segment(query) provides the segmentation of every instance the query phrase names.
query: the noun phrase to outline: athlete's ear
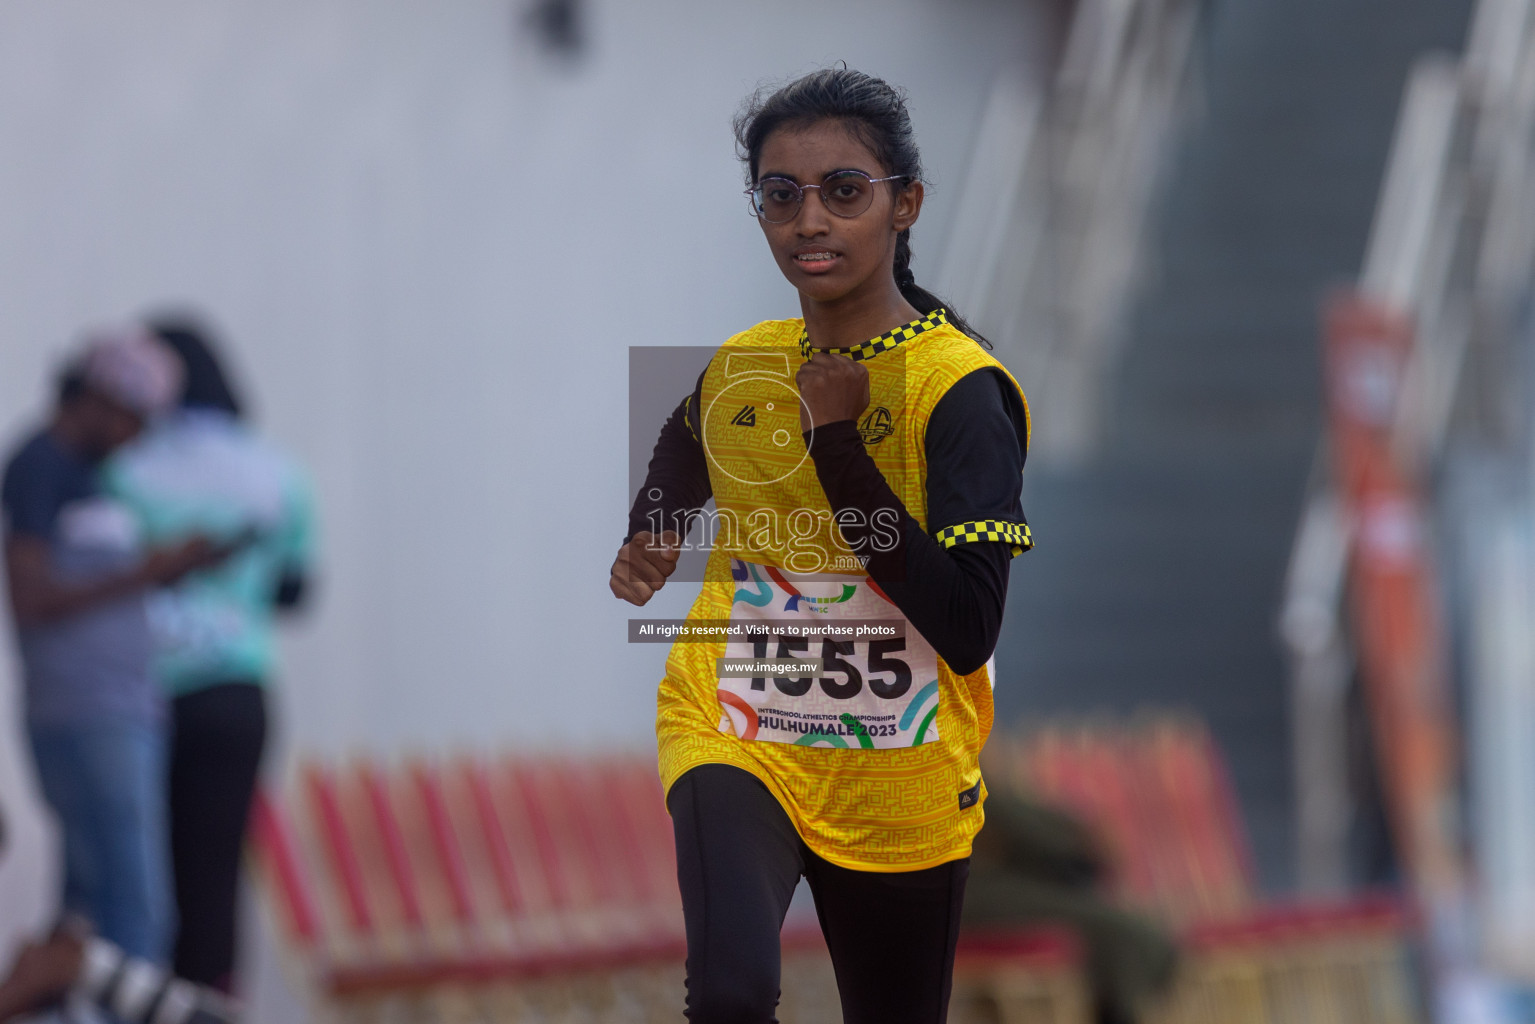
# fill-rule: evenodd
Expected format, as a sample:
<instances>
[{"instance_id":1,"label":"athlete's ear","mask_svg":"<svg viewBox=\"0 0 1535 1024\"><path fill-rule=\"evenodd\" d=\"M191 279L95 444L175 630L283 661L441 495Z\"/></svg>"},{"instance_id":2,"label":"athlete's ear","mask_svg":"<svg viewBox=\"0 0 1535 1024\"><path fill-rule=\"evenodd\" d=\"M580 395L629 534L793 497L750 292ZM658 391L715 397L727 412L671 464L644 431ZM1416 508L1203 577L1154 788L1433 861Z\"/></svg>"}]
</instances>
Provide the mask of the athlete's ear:
<instances>
[{"instance_id":1,"label":"athlete's ear","mask_svg":"<svg viewBox=\"0 0 1535 1024\"><path fill-rule=\"evenodd\" d=\"M896 191L892 215L893 228L898 232L910 228L918 219L925 194L923 182L914 179L903 188Z\"/></svg>"}]
</instances>

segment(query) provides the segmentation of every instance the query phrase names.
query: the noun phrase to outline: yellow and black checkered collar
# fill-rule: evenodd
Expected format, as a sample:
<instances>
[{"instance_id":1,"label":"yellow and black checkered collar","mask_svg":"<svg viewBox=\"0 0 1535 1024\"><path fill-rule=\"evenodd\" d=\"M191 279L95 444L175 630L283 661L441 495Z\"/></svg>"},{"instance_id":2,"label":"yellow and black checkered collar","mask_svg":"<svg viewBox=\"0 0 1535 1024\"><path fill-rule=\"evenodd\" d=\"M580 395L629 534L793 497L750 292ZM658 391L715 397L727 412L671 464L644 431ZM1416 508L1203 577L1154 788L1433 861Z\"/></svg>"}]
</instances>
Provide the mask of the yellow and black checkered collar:
<instances>
[{"instance_id":1,"label":"yellow and black checkered collar","mask_svg":"<svg viewBox=\"0 0 1535 1024\"><path fill-rule=\"evenodd\" d=\"M940 308L906 324L856 346L845 348L833 348L821 350L827 353L846 356L856 361L868 359L908 341L929 330L948 323L945 310ZM814 350L809 341L807 333L802 330L800 345L801 357L809 360Z\"/></svg>"}]
</instances>

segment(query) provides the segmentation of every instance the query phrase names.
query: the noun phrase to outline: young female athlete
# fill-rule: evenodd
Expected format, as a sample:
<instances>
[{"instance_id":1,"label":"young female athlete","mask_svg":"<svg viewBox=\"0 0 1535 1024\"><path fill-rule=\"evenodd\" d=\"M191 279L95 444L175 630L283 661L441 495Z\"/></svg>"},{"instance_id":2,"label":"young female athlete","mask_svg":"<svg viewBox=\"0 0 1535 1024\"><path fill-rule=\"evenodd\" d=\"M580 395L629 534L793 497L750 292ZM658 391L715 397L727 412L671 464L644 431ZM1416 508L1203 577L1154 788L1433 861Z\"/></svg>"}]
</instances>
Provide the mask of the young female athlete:
<instances>
[{"instance_id":1,"label":"young female athlete","mask_svg":"<svg viewBox=\"0 0 1535 1024\"><path fill-rule=\"evenodd\" d=\"M799 292L803 319L764 322L728 340L663 428L609 581L615 595L642 606L672 573L691 512L713 497L706 579L689 617L700 633L674 644L659 695L660 767L674 824L687 937L687 1015L697 1022L772 1021L779 991L779 931L799 877L808 879L836 972L846 1022L941 1022L945 1017L971 840L981 825L985 794L977 759L993 719L987 667L1001 624L1010 558L1031 544L1018 499L1029 426L1025 400L1015 380L971 337L963 319L913 282L909 233L921 210L924 185L910 120L900 94L883 81L845 68L815 72L750 103L736 124L752 206L777 265Z\"/></svg>"}]
</instances>

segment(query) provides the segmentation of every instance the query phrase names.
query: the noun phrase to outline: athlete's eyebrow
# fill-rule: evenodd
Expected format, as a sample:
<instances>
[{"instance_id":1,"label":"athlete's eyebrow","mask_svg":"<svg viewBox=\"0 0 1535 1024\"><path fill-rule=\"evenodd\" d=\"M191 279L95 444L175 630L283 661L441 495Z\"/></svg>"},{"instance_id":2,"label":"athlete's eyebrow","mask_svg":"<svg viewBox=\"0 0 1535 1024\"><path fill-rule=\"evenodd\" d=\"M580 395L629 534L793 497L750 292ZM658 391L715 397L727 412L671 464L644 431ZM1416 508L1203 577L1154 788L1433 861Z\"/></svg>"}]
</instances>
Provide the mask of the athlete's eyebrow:
<instances>
[{"instance_id":1,"label":"athlete's eyebrow","mask_svg":"<svg viewBox=\"0 0 1535 1024\"><path fill-rule=\"evenodd\" d=\"M847 171L853 171L873 179L881 176L857 167L839 167L828 171L815 178L812 183L818 183L831 175ZM805 183L792 174L780 171L764 170L759 174L758 181L770 178L784 178L801 185Z\"/></svg>"}]
</instances>

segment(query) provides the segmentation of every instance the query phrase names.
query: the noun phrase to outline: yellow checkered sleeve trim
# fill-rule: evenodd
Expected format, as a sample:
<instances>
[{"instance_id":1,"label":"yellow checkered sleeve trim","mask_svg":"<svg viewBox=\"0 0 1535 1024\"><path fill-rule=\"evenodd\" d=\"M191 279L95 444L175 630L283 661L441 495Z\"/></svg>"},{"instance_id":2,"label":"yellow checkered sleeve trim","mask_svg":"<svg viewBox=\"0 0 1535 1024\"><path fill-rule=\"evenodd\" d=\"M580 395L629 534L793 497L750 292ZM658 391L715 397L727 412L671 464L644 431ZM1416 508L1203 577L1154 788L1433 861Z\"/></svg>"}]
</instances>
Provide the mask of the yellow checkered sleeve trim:
<instances>
[{"instance_id":1,"label":"yellow checkered sleeve trim","mask_svg":"<svg viewBox=\"0 0 1535 1024\"><path fill-rule=\"evenodd\" d=\"M936 538L947 549L961 543L984 541L1009 543L1012 555L1016 556L1033 547L1031 532L1026 523L1016 523L994 520L982 520L964 523L944 528L937 533Z\"/></svg>"}]
</instances>

